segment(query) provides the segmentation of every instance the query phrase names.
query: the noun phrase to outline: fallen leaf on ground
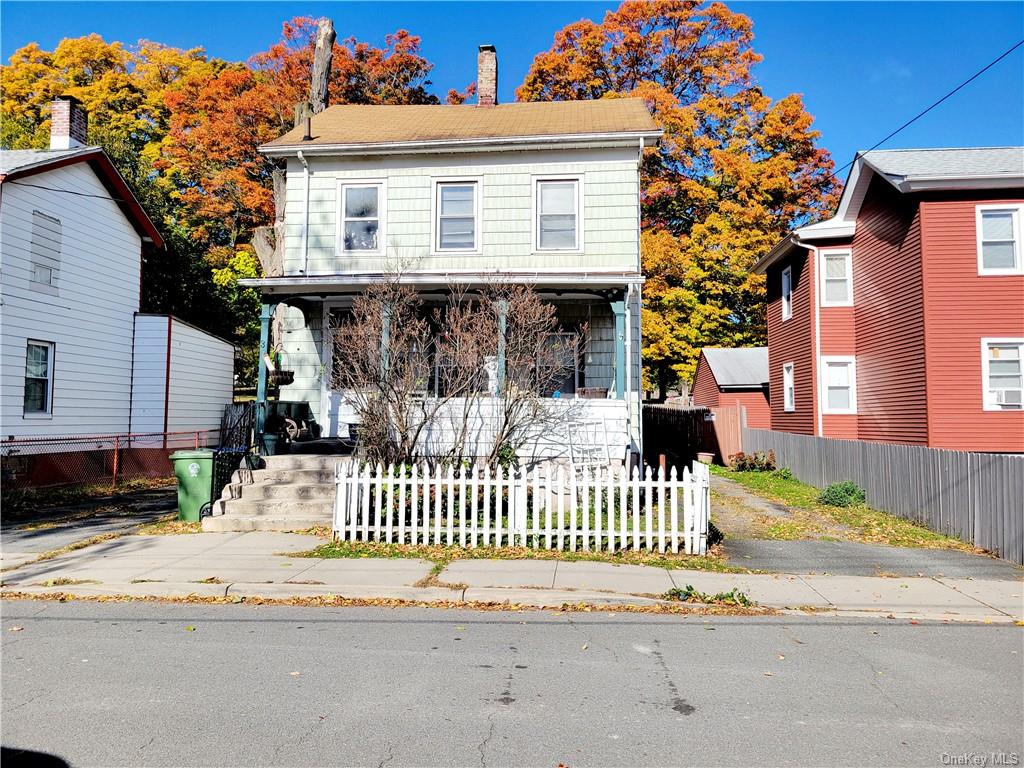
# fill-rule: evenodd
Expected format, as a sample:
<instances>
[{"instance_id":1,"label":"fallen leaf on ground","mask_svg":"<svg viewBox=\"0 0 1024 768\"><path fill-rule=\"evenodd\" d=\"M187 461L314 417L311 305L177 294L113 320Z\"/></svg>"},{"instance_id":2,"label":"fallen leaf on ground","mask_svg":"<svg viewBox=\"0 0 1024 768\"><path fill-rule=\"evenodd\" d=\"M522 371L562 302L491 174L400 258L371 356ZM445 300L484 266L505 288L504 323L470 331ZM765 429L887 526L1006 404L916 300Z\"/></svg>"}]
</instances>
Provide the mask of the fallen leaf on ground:
<instances>
[{"instance_id":1,"label":"fallen leaf on ground","mask_svg":"<svg viewBox=\"0 0 1024 768\"><path fill-rule=\"evenodd\" d=\"M588 646L587 644L584 644L581 649L582 650L587 650Z\"/></svg>"},{"instance_id":2,"label":"fallen leaf on ground","mask_svg":"<svg viewBox=\"0 0 1024 768\"><path fill-rule=\"evenodd\" d=\"M300 672L296 671L289 672L290 676L300 676Z\"/></svg>"},{"instance_id":3,"label":"fallen leaf on ground","mask_svg":"<svg viewBox=\"0 0 1024 768\"><path fill-rule=\"evenodd\" d=\"M21 631L25 628L18 626L13 626L8 629L8 631L14 632Z\"/></svg>"},{"instance_id":4,"label":"fallen leaf on ground","mask_svg":"<svg viewBox=\"0 0 1024 768\"><path fill-rule=\"evenodd\" d=\"M184 628L186 632L187 631L192 632L196 631L196 627L189 625Z\"/></svg>"},{"instance_id":5,"label":"fallen leaf on ground","mask_svg":"<svg viewBox=\"0 0 1024 768\"><path fill-rule=\"evenodd\" d=\"M763 672L764 676L773 676L773 673L768 671Z\"/></svg>"},{"instance_id":6,"label":"fallen leaf on ground","mask_svg":"<svg viewBox=\"0 0 1024 768\"><path fill-rule=\"evenodd\" d=\"M785 655L779 654L778 657L779 660L783 660L786 658Z\"/></svg>"}]
</instances>

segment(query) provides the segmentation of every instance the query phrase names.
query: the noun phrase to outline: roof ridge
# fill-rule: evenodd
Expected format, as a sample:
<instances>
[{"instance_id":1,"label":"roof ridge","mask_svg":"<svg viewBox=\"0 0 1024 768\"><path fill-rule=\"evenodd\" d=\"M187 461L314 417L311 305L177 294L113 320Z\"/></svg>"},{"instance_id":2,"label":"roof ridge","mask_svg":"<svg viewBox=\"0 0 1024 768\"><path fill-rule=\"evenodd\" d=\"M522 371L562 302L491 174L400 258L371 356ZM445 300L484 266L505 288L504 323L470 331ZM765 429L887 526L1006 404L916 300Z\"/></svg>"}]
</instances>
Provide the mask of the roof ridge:
<instances>
[{"instance_id":1,"label":"roof ridge","mask_svg":"<svg viewBox=\"0 0 1024 768\"><path fill-rule=\"evenodd\" d=\"M859 150L857 154L864 155L876 152L921 152L944 151L984 151L998 149L1019 149L1024 150L1024 145L997 145L999 146L945 147L909 148L883 149Z\"/></svg>"}]
</instances>

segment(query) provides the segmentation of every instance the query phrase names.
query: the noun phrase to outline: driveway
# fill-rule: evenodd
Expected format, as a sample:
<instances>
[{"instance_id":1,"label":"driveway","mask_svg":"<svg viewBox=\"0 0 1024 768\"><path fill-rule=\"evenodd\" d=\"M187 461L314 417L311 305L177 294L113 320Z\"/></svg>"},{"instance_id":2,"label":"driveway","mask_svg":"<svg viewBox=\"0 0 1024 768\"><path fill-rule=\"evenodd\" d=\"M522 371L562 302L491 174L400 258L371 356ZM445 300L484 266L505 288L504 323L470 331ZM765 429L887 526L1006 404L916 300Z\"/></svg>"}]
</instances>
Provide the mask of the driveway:
<instances>
[{"instance_id":1,"label":"driveway","mask_svg":"<svg viewBox=\"0 0 1024 768\"><path fill-rule=\"evenodd\" d=\"M762 571L801 574L826 574L857 576L915 576L994 580L1020 580L1024 571L1009 562L984 555L949 549L905 548L842 540L843 530L838 526L822 539L780 540L761 538L757 518L765 516L782 520L791 515L787 506L759 497L727 478L712 476L712 521L725 536L720 548L733 565Z\"/></svg>"}]
</instances>

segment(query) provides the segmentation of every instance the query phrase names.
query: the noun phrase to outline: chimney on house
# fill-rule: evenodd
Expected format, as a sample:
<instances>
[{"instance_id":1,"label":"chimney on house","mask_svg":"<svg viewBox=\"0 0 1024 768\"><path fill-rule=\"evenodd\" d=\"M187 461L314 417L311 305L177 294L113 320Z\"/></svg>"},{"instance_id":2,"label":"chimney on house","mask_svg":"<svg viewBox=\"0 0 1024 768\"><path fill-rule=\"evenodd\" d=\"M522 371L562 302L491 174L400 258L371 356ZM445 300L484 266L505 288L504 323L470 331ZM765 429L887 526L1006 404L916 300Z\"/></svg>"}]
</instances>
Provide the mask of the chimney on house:
<instances>
[{"instance_id":1,"label":"chimney on house","mask_svg":"<svg viewBox=\"0 0 1024 768\"><path fill-rule=\"evenodd\" d=\"M497 105L497 59L495 45L480 45L478 53L477 98L477 105L483 107L491 107Z\"/></svg>"},{"instance_id":2,"label":"chimney on house","mask_svg":"<svg viewBox=\"0 0 1024 768\"><path fill-rule=\"evenodd\" d=\"M57 98L51 104L50 149L70 149L87 145L88 114L80 102L72 96L65 95Z\"/></svg>"}]
</instances>

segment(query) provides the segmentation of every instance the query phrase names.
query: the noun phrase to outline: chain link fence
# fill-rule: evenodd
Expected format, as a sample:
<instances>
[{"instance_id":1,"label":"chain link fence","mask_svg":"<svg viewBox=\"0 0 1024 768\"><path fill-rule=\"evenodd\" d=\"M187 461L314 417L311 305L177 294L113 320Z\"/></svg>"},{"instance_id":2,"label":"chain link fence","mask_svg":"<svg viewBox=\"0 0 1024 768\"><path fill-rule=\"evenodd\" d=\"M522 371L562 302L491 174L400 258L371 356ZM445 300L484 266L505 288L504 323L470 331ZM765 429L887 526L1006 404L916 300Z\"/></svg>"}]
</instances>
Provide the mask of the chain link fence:
<instances>
[{"instance_id":1,"label":"chain link fence","mask_svg":"<svg viewBox=\"0 0 1024 768\"><path fill-rule=\"evenodd\" d=\"M192 431L110 435L65 436L8 440L0 442L0 483L5 491L18 489L87 484L108 484L113 488L133 480L171 477L174 471L169 458L173 451L218 446L220 429Z\"/></svg>"}]
</instances>

